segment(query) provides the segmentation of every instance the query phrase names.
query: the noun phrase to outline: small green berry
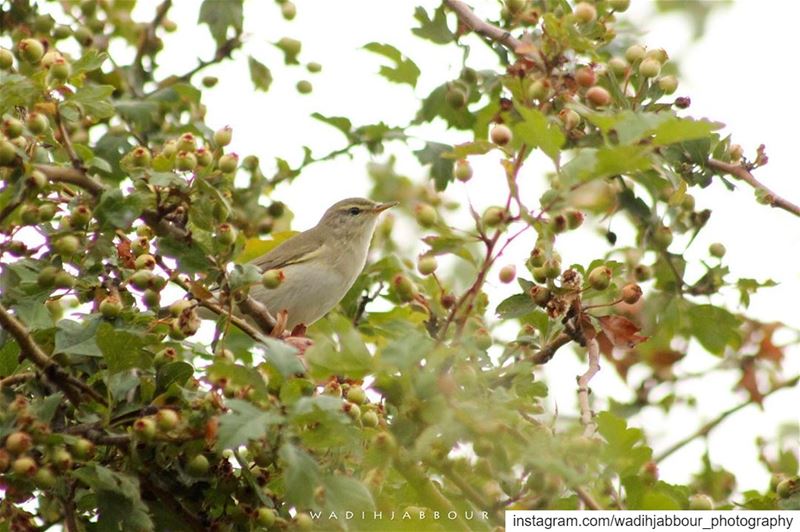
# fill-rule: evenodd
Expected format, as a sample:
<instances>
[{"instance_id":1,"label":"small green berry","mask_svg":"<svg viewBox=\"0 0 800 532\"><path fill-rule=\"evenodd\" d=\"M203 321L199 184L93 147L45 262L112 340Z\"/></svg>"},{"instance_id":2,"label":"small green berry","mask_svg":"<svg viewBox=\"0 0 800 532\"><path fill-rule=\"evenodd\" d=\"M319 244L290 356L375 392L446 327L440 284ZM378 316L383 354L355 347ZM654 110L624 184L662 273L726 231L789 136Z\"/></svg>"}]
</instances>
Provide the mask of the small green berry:
<instances>
[{"instance_id":1,"label":"small green berry","mask_svg":"<svg viewBox=\"0 0 800 532\"><path fill-rule=\"evenodd\" d=\"M262 275L262 284L265 288L270 289L274 289L278 287L286 277L283 271L278 269L271 269L266 271Z\"/></svg>"}]
</instances>

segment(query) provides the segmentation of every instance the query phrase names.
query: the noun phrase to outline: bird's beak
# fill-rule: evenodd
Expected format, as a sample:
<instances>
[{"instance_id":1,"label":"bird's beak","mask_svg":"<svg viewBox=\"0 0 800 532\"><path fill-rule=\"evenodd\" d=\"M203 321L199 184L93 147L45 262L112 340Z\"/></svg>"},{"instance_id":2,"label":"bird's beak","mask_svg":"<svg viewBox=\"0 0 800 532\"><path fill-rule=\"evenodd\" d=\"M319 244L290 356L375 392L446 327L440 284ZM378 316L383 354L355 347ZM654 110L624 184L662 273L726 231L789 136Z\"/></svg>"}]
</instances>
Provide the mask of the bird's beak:
<instances>
[{"instance_id":1,"label":"bird's beak","mask_svg":"<svg viewBox=\"0 0 800 532\"><path fill-rule=\"evenodd\" d=\"M392 201L390 202L380 203L373 208L374 212L379 213L383 211L393 207L399 204L399 202L397 201Z\"/></svg>"}]
</instances>

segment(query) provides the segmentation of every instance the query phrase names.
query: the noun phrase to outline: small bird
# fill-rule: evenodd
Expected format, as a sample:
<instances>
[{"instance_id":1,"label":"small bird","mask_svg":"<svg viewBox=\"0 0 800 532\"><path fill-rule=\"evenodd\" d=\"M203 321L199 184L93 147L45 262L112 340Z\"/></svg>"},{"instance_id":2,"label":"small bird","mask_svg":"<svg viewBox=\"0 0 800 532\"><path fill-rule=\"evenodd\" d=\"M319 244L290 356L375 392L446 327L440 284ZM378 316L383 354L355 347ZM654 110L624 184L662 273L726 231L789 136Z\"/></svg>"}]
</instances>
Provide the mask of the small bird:
<instances>
[{"instance_id":1,"label":"small bird","mask_svg":"<svg viewBox=\"0 0 800 532\"><path fill-rule=\"evenodd\" d=\"M265 254L249 262L263 271L280 270L284 279L276 288L268 289L260 285L252 286L250 296L264 306L275 317L284 310L287 314L286 329L291 331L300 325L310 325L321 318L337 305L352 286L365 265L369 247L379 214L389 208L396 206L397 202L378 203L364 198L348 198L333 204L324 214L316 226L287 240Z\"/></svg>"}]
</instances>

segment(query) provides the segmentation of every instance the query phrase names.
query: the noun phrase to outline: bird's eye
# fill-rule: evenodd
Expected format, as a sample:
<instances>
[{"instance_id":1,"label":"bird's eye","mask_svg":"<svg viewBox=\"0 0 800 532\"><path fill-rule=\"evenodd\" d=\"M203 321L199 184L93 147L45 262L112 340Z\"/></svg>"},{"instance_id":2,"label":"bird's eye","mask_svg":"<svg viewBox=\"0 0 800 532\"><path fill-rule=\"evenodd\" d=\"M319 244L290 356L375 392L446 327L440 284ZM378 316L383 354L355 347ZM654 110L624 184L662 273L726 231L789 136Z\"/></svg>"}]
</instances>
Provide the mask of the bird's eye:
<instances>
[{"instance_id":1,"label":"bird's eye","mask_svg":"<svg viewBox=\"0 0 800 532\"><path fill-rule=\"evenodd\" d=\"M352 207L348 210L349 214L356 216L354 215L356 215L360 214L361 210L360 208L356 207Z\"/></svg>"}]
</instances>

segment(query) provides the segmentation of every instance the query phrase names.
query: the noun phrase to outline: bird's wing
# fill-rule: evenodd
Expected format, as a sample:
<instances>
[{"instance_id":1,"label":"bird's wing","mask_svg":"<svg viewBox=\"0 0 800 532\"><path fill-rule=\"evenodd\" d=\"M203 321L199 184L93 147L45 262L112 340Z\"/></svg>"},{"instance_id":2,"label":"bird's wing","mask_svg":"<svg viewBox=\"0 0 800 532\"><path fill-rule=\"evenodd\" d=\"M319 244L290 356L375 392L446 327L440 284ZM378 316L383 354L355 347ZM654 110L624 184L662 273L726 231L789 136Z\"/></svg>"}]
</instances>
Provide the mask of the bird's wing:
<instances>
[{"instance_id":1,"label":"bird's wing","mask_svg":"<svg viewBox=\"0 0 800 532\"><path fill-rule=\"evenodd\" d=\"M295 236L285 241L264 255L249 262L259 267L261 271L283 268L290 265L305 262L320 253L324 243L315 230L311 229ZM291 246L286 245L291 242Z\"/></svg>"}]
</instances>

